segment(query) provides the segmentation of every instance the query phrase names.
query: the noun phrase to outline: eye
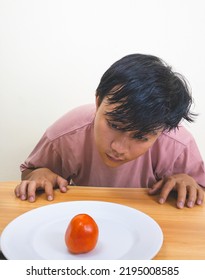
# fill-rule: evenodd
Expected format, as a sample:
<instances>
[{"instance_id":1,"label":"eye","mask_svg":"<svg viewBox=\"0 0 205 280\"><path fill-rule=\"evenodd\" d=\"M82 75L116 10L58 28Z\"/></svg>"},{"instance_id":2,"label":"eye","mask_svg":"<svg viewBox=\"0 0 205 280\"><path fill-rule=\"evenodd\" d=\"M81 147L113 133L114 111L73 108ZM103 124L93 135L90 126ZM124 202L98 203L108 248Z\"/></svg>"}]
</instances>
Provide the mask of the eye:
<instances>
[{"instance_id":1,"label":"eye","mask_svg":"<svg viewBox=\"0 0 205 280\"><path fill-rule=\"evenodd\" d=\"M135 135L133 138L137 140L141 140L140 141L144 142L148 141L148 138L142 135Z\"/></svg>"},{"instance_id":2,"label":"eye","mask_svg":"<svg viewBox=\"0 0 205 280\"><path fill-rule=\"evenodd\" d=\"M107 119L108 126L112 128L112 129L119 130L121 129L119 125L115 123L108 120Z\"/></svg>"}]
</instances>

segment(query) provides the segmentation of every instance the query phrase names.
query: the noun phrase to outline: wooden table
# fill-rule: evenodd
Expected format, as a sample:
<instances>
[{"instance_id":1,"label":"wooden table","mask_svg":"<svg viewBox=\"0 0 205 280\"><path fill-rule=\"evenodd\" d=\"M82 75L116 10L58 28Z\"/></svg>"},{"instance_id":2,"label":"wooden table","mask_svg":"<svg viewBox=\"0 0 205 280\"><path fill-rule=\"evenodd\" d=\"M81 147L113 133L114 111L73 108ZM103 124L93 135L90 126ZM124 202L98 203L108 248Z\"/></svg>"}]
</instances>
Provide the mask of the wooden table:
<instances>
[{"instance_id":1,"label":"wooden table","mask_svg":"<svg viewBox=\"0 0 205 280\"><path fill-rule=\"evenodd\" d=\"M116 188L88 187L69 187L69 190L65 195L58 190L55 191L55 197L54 201L50 202L47 201L44 193L39 195L35 203L31 203L17 199L14 194L14 189L18 182L0 182L0 234L9 222L21 214L35 208L57 202L81 200L94 200L112 202L129 206L139 210L147 214L155 220L160 226L164 235L164 240L161 249L154 259L163 260L167 259L172 260L180 259L183 260L194 260L198 259L205 260L205 204L190 209L186 207L183 209L177 209L175 205L175 199L171 196L164 205L160 205L157 201L157 196L149 196L146 189Z\"/></svg>"}]
</instances>

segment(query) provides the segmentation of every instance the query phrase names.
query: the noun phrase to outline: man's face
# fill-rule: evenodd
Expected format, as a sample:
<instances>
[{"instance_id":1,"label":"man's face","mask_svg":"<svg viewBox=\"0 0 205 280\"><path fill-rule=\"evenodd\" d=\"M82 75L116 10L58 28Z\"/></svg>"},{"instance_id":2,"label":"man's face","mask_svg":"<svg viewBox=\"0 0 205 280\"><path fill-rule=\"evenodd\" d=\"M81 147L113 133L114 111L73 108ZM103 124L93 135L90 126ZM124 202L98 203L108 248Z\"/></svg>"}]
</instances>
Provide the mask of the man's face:
<instances>
[{"instance_id":1,"label":"man's face","mask_svg":"<svg viewBox=\"0 0 205 280\"><path fill-rule=\"evenodd\" d=\"M117 167L125 163L137 158L146 152L154 143L161 133L161 131L155 134L150 134L141 139L133 139L133 132L128 131L126 132L119 130L120 124L116 123L109 118L106 114L106 112L113 111L116 105L111 105L107 103L107 99L105 97L99 106L98 103L98 98L96 101L96 113L94 125L94 136L96 145L100 155L103 161L107 166L112 167Z\"/></svg>"}]
</instances>

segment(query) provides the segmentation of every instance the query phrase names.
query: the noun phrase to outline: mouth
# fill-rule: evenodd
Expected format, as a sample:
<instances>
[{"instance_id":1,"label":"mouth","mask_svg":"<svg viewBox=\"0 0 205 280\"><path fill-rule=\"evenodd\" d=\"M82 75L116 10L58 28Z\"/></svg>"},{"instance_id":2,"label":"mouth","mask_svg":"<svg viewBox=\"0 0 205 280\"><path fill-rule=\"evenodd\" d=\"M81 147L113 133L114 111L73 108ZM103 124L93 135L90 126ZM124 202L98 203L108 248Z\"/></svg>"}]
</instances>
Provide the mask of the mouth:
<instances>
[{"instance_id":1,"label":"mouth","mask_svg":"<svg viewBox=\"0 0 205 280\"><path fill-rule=\"evenodd\" d=\"M106 153L106 155L109 160L114 162L119 163L124 161L124 159L118 158L110 155Z\"/></svg>"}]
</instances>

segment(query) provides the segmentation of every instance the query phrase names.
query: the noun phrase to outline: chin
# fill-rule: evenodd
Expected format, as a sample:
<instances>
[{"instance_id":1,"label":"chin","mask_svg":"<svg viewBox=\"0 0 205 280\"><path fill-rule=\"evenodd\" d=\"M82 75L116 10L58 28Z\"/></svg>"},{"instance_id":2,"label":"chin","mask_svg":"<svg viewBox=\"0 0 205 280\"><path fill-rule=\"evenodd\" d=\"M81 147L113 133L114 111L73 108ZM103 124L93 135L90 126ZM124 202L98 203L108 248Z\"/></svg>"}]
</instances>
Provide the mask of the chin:
<instances>
[{"instance_id":1,"label":"chin","mask_svg":"<svg viewBox=\"0 0 205 280\"><path fill-rule=\"evenodd\" d=\"M111 168L116 168L122 165L123 163L120 164L118 163L119 164L113 163L104 162L105 164L106 165Z\"/></svg>"}]
</instances>

